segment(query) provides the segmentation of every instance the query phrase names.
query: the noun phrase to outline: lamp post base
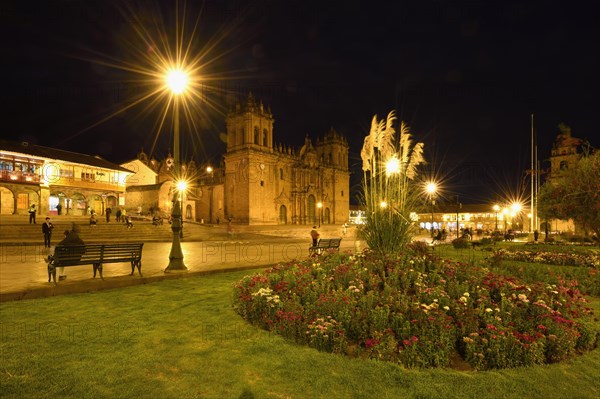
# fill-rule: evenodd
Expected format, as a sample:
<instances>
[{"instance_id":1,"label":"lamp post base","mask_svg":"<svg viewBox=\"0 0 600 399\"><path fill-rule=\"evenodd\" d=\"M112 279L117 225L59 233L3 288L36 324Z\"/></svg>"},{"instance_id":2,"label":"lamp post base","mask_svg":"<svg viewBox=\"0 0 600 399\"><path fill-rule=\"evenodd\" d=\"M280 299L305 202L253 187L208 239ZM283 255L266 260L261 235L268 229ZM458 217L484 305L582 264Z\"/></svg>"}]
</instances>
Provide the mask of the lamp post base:
<instances>
[{"instance_id":1,"label":"lamp post base","mask_svg":"<svg viewBox=\"0 0 600 399\"><path fill-rule=\"evenodd\" d=\"M181 222L181 218L178 214L174 214L172 220L172 224L173 238L172 245L169 257L169 263L164 272L167 273L173 272L178 273L183 272L187 272L188 270L183 261L184 256L182 251L180 242Z\"/></svg>"}]
</instances>

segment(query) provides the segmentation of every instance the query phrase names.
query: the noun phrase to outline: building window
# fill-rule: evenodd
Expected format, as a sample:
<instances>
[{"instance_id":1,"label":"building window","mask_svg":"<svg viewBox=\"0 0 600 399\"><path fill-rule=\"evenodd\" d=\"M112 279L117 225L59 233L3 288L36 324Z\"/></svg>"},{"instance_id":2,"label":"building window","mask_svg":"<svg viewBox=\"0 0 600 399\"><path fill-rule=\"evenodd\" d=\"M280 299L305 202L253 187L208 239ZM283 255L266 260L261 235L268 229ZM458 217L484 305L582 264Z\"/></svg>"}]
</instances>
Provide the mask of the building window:
<instances>
[{"instance_id":1,"label":"building window","mask_svg":"<svg viewBox=\"0 0 600 399\"><path fill-rule=\"evenodd\" d=\"M341 193L341 197L345 196L344 195L344 191L342 189Z\"/></svg>"},{"instance_id":2,"label":"building window","mask_svg":"<svg viewBox=\"0 0 600 399\"><path fill-rule=\"evenodd\" d=\"M254 127L254 144L260 145L259 144L259 129L258 127Z\"/></svg>"},{"instance_id":3,"label":"building window","mask_svg":"<svg viewBox=\"0 0 600 399\"><path fill-rule=\"evenodd\" d=\"M283 180L284 178L284 173L282 168L280 168L279 171L279 176L280 180Z\"/></svg>"},{"instance_id":4,"label":"building window","mask_svg":"<svg viewBox=\"0 0 600 399\"><path fill-rule=\"evenodd\" d=\"M83 172L81 174L81 180L84 181L94 182L95 180L95 176L93 173L89 173Z\"/></svg>"},{"instance_id":5,"label":"building window","mask_svg":"<svg viewBox=\"0 0 600 399\"><path fill-rule=\"evenodd\" d=\"M268 136L267 129L263 129L263 140L262 144L266 146L268 145L268 141L267 138Z\"/></svg>"},{"instance_id":6,"label":"building window","mask_svg":"<svg viewBox=\"0 0 600 399\"><path fill-rule=\"evenodd\" d=\"M560 164L560 170L564 170L568 169L568 162L566 161L561 161Z\"/></svg>"}]
</instances>

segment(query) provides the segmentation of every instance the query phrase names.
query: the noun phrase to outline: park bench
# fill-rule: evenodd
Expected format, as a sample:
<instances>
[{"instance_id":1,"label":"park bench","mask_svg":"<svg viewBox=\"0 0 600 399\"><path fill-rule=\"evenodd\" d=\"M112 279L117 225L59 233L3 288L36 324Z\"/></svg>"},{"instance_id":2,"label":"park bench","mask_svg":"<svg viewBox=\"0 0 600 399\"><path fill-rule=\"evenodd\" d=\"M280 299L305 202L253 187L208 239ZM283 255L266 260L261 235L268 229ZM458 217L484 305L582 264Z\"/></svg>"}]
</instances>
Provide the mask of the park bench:
<instances>
[{"instance_id":1,"label":"park bench","mask_svg":"<svg viewBox=\"0 0 600 399\"><path fill-rule=\"evenodd\" d=\"M321 255L325 250L336 249L339 253L339 249L342 238L334 238L330 239L320 239L316 246L309 247L309 256L316 255Z\"/></svg>"},{"instance_id":2,"label":"park bench","mask_svg":"<svg viewBox=\"0 0 600 399\"><path fill-rule=\"evenodd\" d=\"M130 262L132 270L131 274L133 276L136 266L141 277L141 260L143 243L120 243L116 244L94 244L70 246L57 245L54 254L48 257L48 282L52 278L56 284L56 268L93 264L93 277L95 277L97 272L103 280L102 271L103 264L114 263Z\"/></svg>"}]
</instances>

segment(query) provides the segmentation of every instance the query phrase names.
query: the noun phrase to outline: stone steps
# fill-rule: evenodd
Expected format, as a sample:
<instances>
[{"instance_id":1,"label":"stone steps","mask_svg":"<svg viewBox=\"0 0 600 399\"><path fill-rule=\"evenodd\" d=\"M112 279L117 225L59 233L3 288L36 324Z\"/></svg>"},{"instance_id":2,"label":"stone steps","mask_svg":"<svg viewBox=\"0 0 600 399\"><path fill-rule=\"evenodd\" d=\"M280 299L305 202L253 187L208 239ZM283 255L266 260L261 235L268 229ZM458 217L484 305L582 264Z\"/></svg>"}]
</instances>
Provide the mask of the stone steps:
<instances>
[{"instance_id":1,"label":"stone steps","mask_svg":"<svg viewBox=\"0 0 600 399\"><path fill-rule=\"evenodd\" d=\"M52 218L54 228L52 238L53 245L63 239L64 230L70 230L74 223L85 243L119 241L138 241L142 242L157 241L171 241L173 235L170 224L166 223L155 227L150 220L133 220L134 227L128 229L125 224L112 221L108 223L99 220L97 225L91 226L87 218L68 217L64 218ZM28 224L20 221L16 222L3 216L0 222L0 242L16 242L43 243L42 225L43 219L35 224ZM184 239L191 233L186 230L184 224Z\"/></svg>"}]
</instances>

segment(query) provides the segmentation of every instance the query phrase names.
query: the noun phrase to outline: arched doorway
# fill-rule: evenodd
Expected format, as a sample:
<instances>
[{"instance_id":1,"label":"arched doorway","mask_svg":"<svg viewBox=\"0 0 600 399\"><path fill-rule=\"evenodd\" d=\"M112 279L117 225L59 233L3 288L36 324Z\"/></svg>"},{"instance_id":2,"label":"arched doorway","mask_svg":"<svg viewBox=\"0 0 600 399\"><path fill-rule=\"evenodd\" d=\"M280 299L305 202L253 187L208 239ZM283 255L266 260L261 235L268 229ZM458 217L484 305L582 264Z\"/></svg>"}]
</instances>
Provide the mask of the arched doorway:
<instances>
[{"instance_id":1,"label":"arched doorway","mask_svg":"<svg viewBox=\"0 0 600 399\"><path fill-rule=\"evenodd\" d=\"M287 224L287 208L283 205L282 205L279 210L279 223L282 224Z\"/></svg>"},{"instance_id":2,"label":"arched doorway","mask_svg":"<svg viewBox=\"0 0 600 399\"><path fill-rule=\"evenodd\" d=\"M69 214L78 216L82 216L86 215L87 205L86 198L80 193L74 193L69 201L69 205L68 208L70 209Z\"/></svg>"},{"instance_id":3,"label":"arched doorway","mask_svg":"<svg viewBox=\"0 0 600 399\"><path fill-rule=\"evenodd\" d=\"M62 192L54 192L49 195L48 209L51 214L61 215L66 213L66 209L67 199L66 195Z\"/></svg>"},{"instance_id":4,"label":"arched doorway","mask_svg":"<svg viewBox=\"0 0 600 399\"><path fill-rule=\"evenodd\" d=\"M317 222L316 215L316 201L314 196L313 195L309 195L307 199L307 220L308 224L314 224Z\"/></svg>"},{"instance_id":5,"label":"arched doorway","mask_svg":"<svg viewBox=\"0 0 600 399\"><path fill-rule=\"evenodd\" d=\"M4 187L0 187L0 214L4 214L6 215L16 213L14 208L15 204L15 198L14 193L10 190Z\"/></svg>"},{"instance_id":6,"label":"arched doorway","mask_svg":"<svg viewBox=\"0 0 600 399\"><path fill-rule=\"evenodd\" d=\"M94 210L97 216L98 215L102 215L103 213L103 203L102 198L98 195L91 195L88 201L89 211Z\"/></svg>"},{"instance_id":7,"label":"arched doorway","mask_svg":"<svg viewBox=\"0 0 600 399\"><path fill-rule=\"evenodd\" d=\"M323 221L324 224L329 224L331 223L330 218L330 210L329 208L325 208L324 212Z\"/></svg>"},{"instance_id":8,"label":"arched doorway","mask_svg":"<svg viewBox=\"0 0 600 399\"><path fill-rule=\"evenodd\" d=\"M192 219L193 216L192 211L192 207L189 203L186 207L185 218L188 219Z\"/></svg>"}]
</instances>

